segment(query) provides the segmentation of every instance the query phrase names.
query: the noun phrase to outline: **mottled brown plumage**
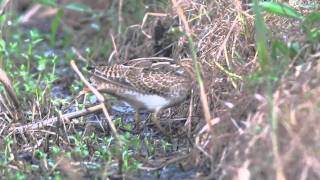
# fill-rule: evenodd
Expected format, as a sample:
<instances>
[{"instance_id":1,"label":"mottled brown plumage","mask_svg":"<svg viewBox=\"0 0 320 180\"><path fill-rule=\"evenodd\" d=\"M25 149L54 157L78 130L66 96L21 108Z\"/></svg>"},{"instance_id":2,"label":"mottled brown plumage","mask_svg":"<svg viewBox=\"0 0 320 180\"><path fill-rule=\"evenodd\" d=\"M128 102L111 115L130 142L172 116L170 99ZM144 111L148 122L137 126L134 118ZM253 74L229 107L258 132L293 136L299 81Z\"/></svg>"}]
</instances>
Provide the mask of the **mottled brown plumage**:
<instances>
[{"instance_id":1,"label":"mottled brown plumage","mask_svg":"<svg viewBox=\"0 0 320 180\"><path fill-rule=\"evenodd\" d=\"M188 95L192 86L192 80L191 76L185 68L184 66L166 62L161 62L159 63L148 63L148 65L135 64L133 65L124 65L120 64L109 66L97 66L89 72L91 73L90 81L100 92L109 94L117 97L122 100L126 101L138 110L147 110L153 112L157 112L164 108L170 107L182 102Z\"/></svg>"}]
</instances>

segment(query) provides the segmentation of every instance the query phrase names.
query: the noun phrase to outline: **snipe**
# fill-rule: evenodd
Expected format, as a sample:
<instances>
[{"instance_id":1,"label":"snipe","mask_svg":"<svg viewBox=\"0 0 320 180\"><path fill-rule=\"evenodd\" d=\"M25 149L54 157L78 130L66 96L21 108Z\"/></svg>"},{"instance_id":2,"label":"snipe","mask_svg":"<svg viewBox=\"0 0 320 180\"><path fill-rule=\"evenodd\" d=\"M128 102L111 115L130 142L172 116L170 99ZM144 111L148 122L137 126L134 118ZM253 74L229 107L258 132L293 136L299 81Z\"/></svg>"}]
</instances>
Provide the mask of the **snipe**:
<instances>
[{"instance_id":1,"label":"snipe","mask_svg":"<svg viewBox=\"0 0 320 180\"><path fill-rule=\"evenodd\" d=\"M159 121L156 120L157 113L161 110L178 104L185 100L190 92L193 83L190 72L189 62L177 64L168 62L137 62L129 65L122 64L118 64L110 66L96 66L90 70L91 77L90 78L91 83L101 92L109 94L125 101L135 108L137 113L142 110L146 110L150 112L154 112L152 119L159 129L164 132L163 128L160 125Z\"/></svg>"}]
</instances>

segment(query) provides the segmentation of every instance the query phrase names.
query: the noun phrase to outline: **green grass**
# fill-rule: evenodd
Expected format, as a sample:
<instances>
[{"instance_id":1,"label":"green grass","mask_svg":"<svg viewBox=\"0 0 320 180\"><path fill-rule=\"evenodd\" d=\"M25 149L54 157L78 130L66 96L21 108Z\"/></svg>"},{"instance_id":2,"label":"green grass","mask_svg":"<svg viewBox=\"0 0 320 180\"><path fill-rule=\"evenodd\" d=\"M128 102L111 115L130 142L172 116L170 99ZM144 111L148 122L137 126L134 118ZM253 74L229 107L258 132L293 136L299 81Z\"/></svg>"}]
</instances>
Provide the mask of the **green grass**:
<instances>
[{"instance_id":1,"label":"green grass","mask_svg":"<svg viewBox=\"0 0 320 180\"><path fill-rule=\"evenodd\" d=\"M23 30L19 28L17 20L19 16L11 14L4 14L0 16L0 24L6 24L10 21L11 26L5 27L10 33L6 34L6 38L0 39L0 59L4 69L11 78L16 93L26 114L21 121L21 123L27 123L45 117L51 112L50 117L58 112L62 112L61 107L69 103L66 99L52 98L50 92L55 85L54 83L62 77L59 70L63 67L68 67L70 60L75 58L75 54L71 50L69 41L61 41L57 39L58 28L61 27L61 19L64 15L64 10L69 9L85 12L98 17L106 14L98 14L88 7L80 4L71 3L63 6L56 5L55 1L47 0L41 0L43 4L59 8L59 12L55 17L51 24L51 33L45 34L36 29L28 30ZM17 150L22 150L20 144L24 144L19 136L18 140L12 133L5 137L3 142L0 143L0 174L11 179L26 179L31 176L40 176L46 179L64 179L64 173L57 164L62 157L66 158L70 162L90 162L90 165L85 165L85 169L97 172L97 177L104 175L105 170L109 170L121 161L119 169L124 173L138 170L142 163L135 159L136 154L146 151L150 157L160 152L171 152L170 145L164 141L154 141L154 138L125 133L120 134L122 146L119 148L114 137L105 133L94 133L84 134L84 123L80 120L80 125L76 126L76 132L73 131L66 133L62 130L55 135L46 134L43 140L45 140L48 148L42 146L31 150L32 157L33 162L25 161L17 158ZM113 28L123 32L126 27L133 22L140 22L146 10L139 8L139 11L134 11L133 7L126 4L124 8L124 14L125 20L120 23L114 17L112 20L114 24ZM94 46L90 47L84 47L80 50L85 53L82 55L92 63L92 58L100 57L102 51L105 55L109 54L112 48L110 39L107 38L102 41L93 41ZM75 79L69 87L70 92L75 96L83 87L83 83ZM125 123L119 118L114 120L118 127L131 131L134 128L132 124ZM36 137L27 136L26 139L31 147L36 144ZM145 2L141 1L135 3L130 1L129 5L139 6ZM109 9L107 13L112 13L115 17L116 7ZM34 107L36 107L35 117L30 115ZM7 168L11 164L17 165L16 168ZM60 137L66 142L63 143L55 138ZM78 108L83 108L83 104L79 102ZM81 62L83 69L88 65Z\"/></svg>"},{"instance_id":2,"label":"green grass","mask_svg":"<svg viewBox=\"0 0 320 180\"><path fill-rule=\"evenodd\" d=\"M304 42L312 46L316 46L319 42L320 28L315 26L320 24L320 15L317 11L304 16L292 8L284 4L269 2L260 2L255 0L253 8L255 15L256 48L257 48L259 63L259 71L250 77L256 80L258 79L259 83L264 84L264 88L262 91L266 94L269 108L269 115L268 113L269 124L271 128L271 133L270 138L272 143L273 157L277 179L285 177L280 157L280 151L279 134L278 130L280 119L278 119L278 113L275 104L277 100L274 97L274 89L282 78L286 76L290 68L290 64L295 63L296 59L299 59L299 53L304 50L298 42L286 42L282 40L279 40L272 36L265 23L263 13L266 12L278 16L281 18L291 18L296 20L300 25L301 29L305 34L307 42Z\"/></svg>"},{"instance_id":3,"label":"green grass","mask_svg":"<svg viewBox=\"0 0 320 180\"><path fill-rule=\"evenodd\" d=\"M253 86L257 86L257 84L269 84L266 88L271 90L273 85L274 85L283 77L288 73L292 61L299 59L303 48L301 42L295 41L285 41L272 36L264 21L264 15L269 13L280 18L287 18L296 20L300 26L301 29L305 34L306 43L312 46L316 46L316 44L320 42L320 36L319 27L320 13L315 12L305 15L301 14L291 7L287 6L288 5L272 2L263 2L255 1L253 8L255 15L256 46L258 54L259 66L259 71L252 74L247 77L249 86L253 88Z\"/></svg>"},{"instance_id":4,"label":"green grass","mask_svg":"<svg viewBox=\"0 0 320 180\"><path fill-rule=\"evenodd\" d=\"M6 24L10 21L11 25L7 27L9 34L2 34L4 38L0 39L0 62L13 81L14 89L26 113L21 122L26 123L38 119L42 112L42 118L49 114L56 116L59 112L63 113L63 108L71 102L66 98L52 98L50 93L56 82L61 77L59 69L69 66L69 61L76 58L70 47L70 41L57 39L58 28L62 26L61 22L65 9L70 9L90 14L91 18L109 17L108 22L114 32L122 34L127 26L141 21L147 11L155 9L166 9L168 5L164 1L145 7L145 1L139 0L125 3L123 9L123 21L118 20L118 8L114 2L111 8L102 13L93 11L90 7L79 4L72 3L62 6L57 5L55 1L41 0L42 3L59 8L59 12L51 23L51 33L45 34L35 29L22 31L17 24L17 16L6 14L0 15L0 24ZM122 174L137 171L143 164L135 157L140 154L147 160L157 156L175 151L174 144L148 134L144 136L130 133L135 127L121 118L116 118L112 121L121 131L119 138L122 146L118 145L117 139L107 132L91 131L85 131L86 123L82 120L66 131L63 126L53 135L45 134L44 140L47 147L42 146L28 150L32 155L32 162L17 158L18 150L22 150L25 138L31 147L36 145L35 140L40 137L34 137L29 134L25 137L15 136L11 134L5 136L0 144L0 174L11 179L25 179L32 175L39 175L45 179L64 179L65 175L62 168L57 164L62 157L71 163L83 163L83 169L96 173L96 178L109 176L113 172L115 165ZM255 17L256 46L259 62L259 70L248 77L246 83L259 88L263 87L267 95L270 109L269 117L275 156L278 152L277 131L279 120L274 107L273 91L278 82L288 74L292 63L299 63L302 57L301 52L305 44L316 47L320 41L320 13L316 12L303 15L296 10L283 4L268 2L255 2L253 9ZM289 42L273 37L265 20L266 14L283 18L296 19L305 35L305 42ZM80 50L89 62L78 62L84 70L88 63L93 63L97 57L107 57L113 49L109 35L104 35L104 39L97 37ZM198 81L202 83L195 45L197 38L189 36L189 48L195 64ZM82 89L83 83L75 79L69 86L70 93L74 96ZM77 102L77 108L82 109L85 105L81 102ZM230 69L225 69L225 73L230 77L237 74L228 73ZM95 99L91 94L88 98L91 104ZM30 115L34 107L36 118ZM264 127L256 127L256 131L260 132ZM62 53L54 53L60 49ZM101 25L97 24L97 28L101 28ZM235 78L241 79L240 75ZM224 70L223 66L220 70Z\"/></svg>"}]
</instances>

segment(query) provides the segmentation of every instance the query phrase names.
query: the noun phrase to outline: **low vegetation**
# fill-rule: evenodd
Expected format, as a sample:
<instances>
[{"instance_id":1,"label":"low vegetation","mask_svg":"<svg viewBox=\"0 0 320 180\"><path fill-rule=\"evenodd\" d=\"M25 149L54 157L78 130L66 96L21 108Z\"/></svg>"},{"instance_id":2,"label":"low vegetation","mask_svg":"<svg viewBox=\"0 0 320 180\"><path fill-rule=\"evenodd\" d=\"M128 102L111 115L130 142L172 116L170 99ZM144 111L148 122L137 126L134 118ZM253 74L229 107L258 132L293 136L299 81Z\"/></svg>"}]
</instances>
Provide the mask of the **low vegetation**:
<instances>
[{"instance_id":1,"label":"low vegetation","mask_svg":"<svg viewBox=\"0 0 320 180\"><path fill-rule=\"evenodd\" d=\"M8 179L113 179L117 178L128 179L187 179L320 179L320 158L319 145L320 93L320 4L316 1L293 1L283 2L254 0L250 1L231 0L219 1L192 0L188 1L165 0L157 1L97 1L90 3L84 0L23 0L19 1L1 1L0 76L1 85L0 102L1 113L0 128L0 174ZM128 63L131 59L158 57L177 61L188 58L193 60L195 85L191 95L186 101L159 114L159 118L169 135L163 135L151 121L148 113L140 114L145 126L137 133L132 109L111 96L105 95L106 103L100 103L99 94L86 90L87 67L98 64Z\"/></svg>"}]
</instances>

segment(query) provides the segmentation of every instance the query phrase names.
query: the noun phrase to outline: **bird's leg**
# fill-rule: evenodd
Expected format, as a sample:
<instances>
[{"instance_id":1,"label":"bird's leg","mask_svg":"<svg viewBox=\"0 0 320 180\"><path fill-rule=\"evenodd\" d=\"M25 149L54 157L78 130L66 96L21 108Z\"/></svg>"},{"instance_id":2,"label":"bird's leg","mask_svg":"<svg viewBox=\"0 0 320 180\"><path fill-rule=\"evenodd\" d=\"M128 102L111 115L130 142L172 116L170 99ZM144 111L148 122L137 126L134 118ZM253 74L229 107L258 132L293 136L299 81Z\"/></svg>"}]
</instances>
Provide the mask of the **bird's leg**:
<instances>
[{"instance_id":1,"label":"bird's leg","mask_svg":"<svg viewBox=\"0 0 320 180\"><path fill-rule=\"evenodd\" d=\"M153 122L154 123L155 123L157 127L163 134L168 135L168 134L165 130L161 125L160 122L157 117L159 111L155 111L157 112L152 113L151 119Z\"/></svg>"},{"instance_id":2,"label":"bird's leg","mask_svg":"<svg viewBox=\"0 0 320 180\"><path fill-rule=\"evenodd\" d=\"M135 124L135 128L136 132L139 132L140 130L140 114L138 110L137 109L134 115Z\"/></svg>"}]
</instances>

